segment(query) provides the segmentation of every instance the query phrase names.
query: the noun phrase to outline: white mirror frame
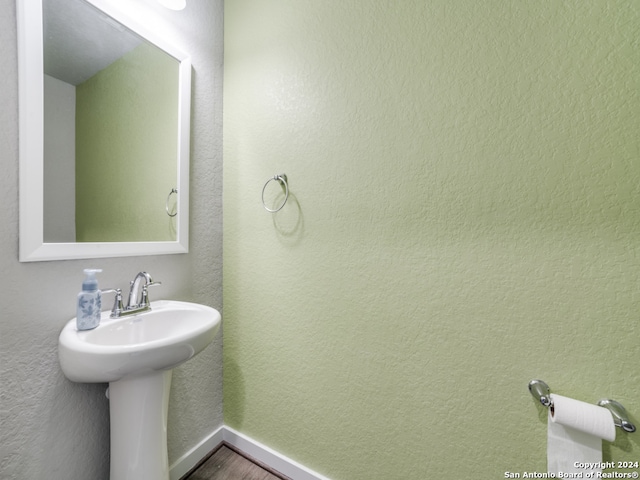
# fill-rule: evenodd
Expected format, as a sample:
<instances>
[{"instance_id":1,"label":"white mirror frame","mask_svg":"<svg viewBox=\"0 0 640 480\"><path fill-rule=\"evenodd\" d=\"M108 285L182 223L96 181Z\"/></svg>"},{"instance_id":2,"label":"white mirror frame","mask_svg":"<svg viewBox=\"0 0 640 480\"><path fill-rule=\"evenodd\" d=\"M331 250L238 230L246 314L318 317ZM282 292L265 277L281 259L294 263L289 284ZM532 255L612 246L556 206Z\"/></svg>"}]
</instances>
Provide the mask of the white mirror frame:
<instances>
[{"instance_id":1,"label":"white mirror frame","mask_svg":"<svg viewBox=\"0 0 640 480\"><path fill-rule=\"evenodd\" d=\"M55 260L188 253L190 105L191 79L191 61L187 55L177 50L155 33L146 29L121 13L104 0L85 0L151 43L159 47L180 62L179 72L178 167L178 195L176 225L177 240L173 242L106 242L44 243L43 210L43 100L43 37L42 0L16 0L18 35L19 103L19 236L19 261L24 262Z\"/></svg>"}]
</instances>

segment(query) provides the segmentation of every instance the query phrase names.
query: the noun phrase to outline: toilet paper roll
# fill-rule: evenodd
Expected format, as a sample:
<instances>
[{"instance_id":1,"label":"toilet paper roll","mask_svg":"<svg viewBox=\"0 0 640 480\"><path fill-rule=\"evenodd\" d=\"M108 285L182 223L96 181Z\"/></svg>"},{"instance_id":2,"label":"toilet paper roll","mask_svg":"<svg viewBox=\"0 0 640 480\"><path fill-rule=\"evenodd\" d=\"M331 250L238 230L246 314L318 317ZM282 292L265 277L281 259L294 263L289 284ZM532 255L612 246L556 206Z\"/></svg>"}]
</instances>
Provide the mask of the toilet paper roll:
<instances>
[{"instance_id":1,"label":"toilet paper roll","mask_svg":"<svg viewBox=\"0 0 640 480\"><path fill-rule=\"evenodd\" d=\"M578 475L585 475L587 471L593 473L602 471L602 440L614 441L616 432L612 415L608 409L551 393L552 405L549 409L548 419L547 464L548 471L556 474L563 473L574 473Z\"/></svg>"},{"instance_id":2,"label":"toilet paper roll","mask_svg":"<svg viewBox=\"0 0 640 480\"><path fill-rule=\"evenodd\" d=\"M616 436L615 424L610 411L606 408L573 399L559 395L551 394L552 404L549 409L549 413L551 422L566 426L587 434L609 441L614 441Z\"/></svg>"}]
</instances>

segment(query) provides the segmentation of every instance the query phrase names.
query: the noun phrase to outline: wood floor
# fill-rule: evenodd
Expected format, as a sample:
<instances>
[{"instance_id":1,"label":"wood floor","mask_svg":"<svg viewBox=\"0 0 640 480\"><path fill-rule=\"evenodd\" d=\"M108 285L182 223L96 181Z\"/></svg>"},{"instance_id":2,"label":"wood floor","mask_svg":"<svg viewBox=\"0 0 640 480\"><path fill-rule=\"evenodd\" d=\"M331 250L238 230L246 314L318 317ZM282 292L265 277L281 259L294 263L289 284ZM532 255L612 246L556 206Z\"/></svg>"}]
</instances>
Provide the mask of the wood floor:
<instances>
[{"instance_id":1,"label":"wood floor","mask_svg":"<svg viewBox=\"0 0 640 480\"><path fill-rule=\"evenodd\" d=\"M261 466L256 462L235 451L227 445L222 444L214 453L193 471L180 480L290 480L289 478L271 470L265 466Z\"/></svg>"}]
</instances>

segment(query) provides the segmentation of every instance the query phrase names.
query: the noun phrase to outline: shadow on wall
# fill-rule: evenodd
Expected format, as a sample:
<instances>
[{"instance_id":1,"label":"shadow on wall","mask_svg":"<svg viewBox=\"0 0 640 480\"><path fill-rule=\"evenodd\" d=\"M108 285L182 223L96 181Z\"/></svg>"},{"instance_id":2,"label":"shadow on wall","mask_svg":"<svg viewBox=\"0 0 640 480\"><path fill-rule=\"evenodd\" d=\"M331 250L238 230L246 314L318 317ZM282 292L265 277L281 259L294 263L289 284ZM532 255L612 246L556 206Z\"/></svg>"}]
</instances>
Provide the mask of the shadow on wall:
<instances>
[{"instance_id":1,"label":"shadow on wall","mask_svg":"<svg viewBox=\"0 0 640 480\"><path fill-rule=\"evenodd\" d=\"M281 242L288 246L296 246L304 237L304 219L299 201L293 192L289 192L289 196L281 210L272 213L273 224L279 235L278 237ZM285 198L285 194L281 192L268 204L280 206Z\"/></svg>"},{"instance_id":2,"label":"shadow on wall","mask_svg":"<svg viewBox=\"0 0 640 480\"><path fill-rule=\"evenodd\" d=\"M244 378L240 367L236 360L229 357L225 357L224 362L224 377L226 378L224 382L225 396L234 399L233 404L229 404L225 402L225 412L233 410L232 416L234 420L233 428L241 428L244 421L244 408L246 395Z\"/></svg>"}]
</instances>

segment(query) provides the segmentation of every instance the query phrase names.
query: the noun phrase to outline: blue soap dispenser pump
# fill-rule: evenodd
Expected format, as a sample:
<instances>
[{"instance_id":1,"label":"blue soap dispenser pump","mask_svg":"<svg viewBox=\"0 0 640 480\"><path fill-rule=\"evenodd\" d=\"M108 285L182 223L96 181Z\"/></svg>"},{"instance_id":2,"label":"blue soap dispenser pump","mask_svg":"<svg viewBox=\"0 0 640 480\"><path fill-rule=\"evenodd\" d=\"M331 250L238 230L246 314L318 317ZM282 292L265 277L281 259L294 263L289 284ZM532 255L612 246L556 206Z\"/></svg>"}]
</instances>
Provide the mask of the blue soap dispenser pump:
<instances>
[{"instance_id":1,"label":"blue soap dispenser pump","mask_svg":"<svg viewBox=\"0 0 640 480\"><path fill-rule=\"evenodd\" d=\"M102 272L102 269L85 269L83 274L87 275L82 284L82 290L77 297L77 314L76 318L78 330L89 330L97 327L100 323L101 311L101 292L98 288L98 284L95 274Z\"/></svg>"}]
</instances>

